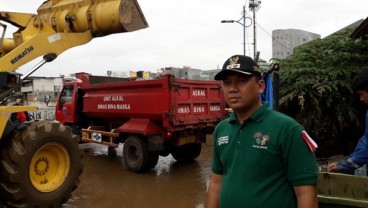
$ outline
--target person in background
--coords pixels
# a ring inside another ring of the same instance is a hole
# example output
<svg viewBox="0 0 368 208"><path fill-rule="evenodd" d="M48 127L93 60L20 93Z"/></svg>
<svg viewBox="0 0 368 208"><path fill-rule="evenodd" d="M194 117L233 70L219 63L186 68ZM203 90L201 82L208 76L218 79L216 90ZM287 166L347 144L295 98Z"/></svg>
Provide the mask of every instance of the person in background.
<svg viewBox="0 0 368 208"><path fill-rule="evenodd" d="M273 208L277 207L288 208L313 208L318 207L316 188L318 174L314 151L318 147L308 135L301 125L288 116L270 109L267 103L262 103L260 95L265 89L265 85L260 68L249 56L235 55L226 60L221 71L215 76L215 80L221 80L224 97L228 105L233 111L230 116L218 124L213 133L213 153L210 180L208 191L208 208L239 208Z"/></svg>
<svg viewBox="0 0 368 208"><path fill-rule="evenodd" d="M355 170L360 167L368 163L368 112L367 110L365 121L365 132L358 142L354 151L347 160L342 160L338 162L334 162L329 164L327 168L328 172L336 172L350 174L354 174ZM352 86L353 92L357 93L361 101L368 105L368 69L356 75L353 79Z"/></svg>
<svg viewBox="0 0 368 208"><path fill-rule="evenodd" d="M30 121L30 117L27 111L22 111L24 112L16 112L11 114L10 119L14 124L19 125L24 122L29 121ZM23 105L22 99L19 97L17 97L15 101L14 107L15 106L19 106Z"/></svg>

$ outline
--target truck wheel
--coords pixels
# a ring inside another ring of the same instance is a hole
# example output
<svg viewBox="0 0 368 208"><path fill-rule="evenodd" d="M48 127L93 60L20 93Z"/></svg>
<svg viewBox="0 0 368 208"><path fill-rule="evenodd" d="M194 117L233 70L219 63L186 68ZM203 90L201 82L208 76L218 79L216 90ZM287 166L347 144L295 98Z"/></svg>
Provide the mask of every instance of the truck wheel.
<svg viewBox="0 0 368 208"><path fill-rule="evenodd" d="M134 172L142 172L148 170L150 167L150 157L148 149L147 143L140 138L135 136L129 136L124 143L123 150L123 156L124 162L128 169Z"/></svg>
<svg viewBox="0 0 368 208"><path fill-rule="evenodd" d="M79 183L79 176L83 170L83 166L81 163L82 153L79 149L79 138L71 133L71 129L57 122L47 121L41 121L32 124L25 129L16 131L7 138L1 141L0 150L1 159L0 170L0 185L1 201L6 205L13 207L58 207L70 198L72 191L76 189Z"/></svg>
<svg viewBox="0 0 368 208"><path fill-rule="evenodd" d="M150 154L149 165L149 169L150 169L154 168L157 164L159 159L159 154L156 152L151 152Z"/></svg>
<svg viewBox="0 0 368 208"><path fill-rule="evenodd" d="M175 160L176 160L179 162L189 162L193 160L197 157L198 157L201 151L201 143L197 144L191 143L193 144L188 144L180 146L174 148L171 153Z"/></svg>
<svg viewBox="0 0 368 208"><path fill-rule="evenodd" d="M116 158L117 156L116 148L112 147L108 147L108 157L111 158Z"/></svg>
<svg viewBox="0 0 368 208"><path fill-rule="evenodd" d="M185 146L177 146L179 147L174 147L171 152L171 154L176 161L179 162L185 162L187 159L187 153L184 147Z"/></svg>
<svg viewBox="0 0 368 208"><path fill-rule="evenodd" d="M188 144L187 148L186 146L188 153L188 160L191 161L198 157L200 155L201 151L202 144L200 143L191 143L193 144Z"/></svg>

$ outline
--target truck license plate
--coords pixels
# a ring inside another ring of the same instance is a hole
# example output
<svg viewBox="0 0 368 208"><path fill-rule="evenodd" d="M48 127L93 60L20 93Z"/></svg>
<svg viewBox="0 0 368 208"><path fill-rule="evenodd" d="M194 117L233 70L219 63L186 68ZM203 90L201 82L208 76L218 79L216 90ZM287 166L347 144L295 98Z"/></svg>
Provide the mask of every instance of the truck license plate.
<svg viewBox="0 0 368 208"><path fill-rule="evenodd" d="M183 137L178 139L178 146L191 143L195 143L195 136L189 136L187 137Z"/></svg>

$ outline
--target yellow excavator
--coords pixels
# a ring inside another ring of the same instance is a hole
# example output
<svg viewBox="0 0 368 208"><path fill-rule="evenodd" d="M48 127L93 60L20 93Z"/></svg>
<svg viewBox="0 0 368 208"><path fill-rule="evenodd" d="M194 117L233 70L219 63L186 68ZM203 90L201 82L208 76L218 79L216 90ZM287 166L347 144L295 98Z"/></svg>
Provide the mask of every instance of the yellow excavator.
<svg viewBox="0 0 368 208"><path fill-rule="evenodd" d="M0 101L10 96L21 84L21 75L14 71L19 67L33 60L38 57L43 56L43 62L36 68L32 72L47 62L54 60L61 53L73 47L85 44L96 37L101 37L116 33L131 32L148 27L146 20L136 0L46 0L38 9L36 14L0 11L0 25L2 29L0 44ZM71 128L54 121L36 121L17 126L9 120L11 113L36 110L36 106L0 106L0 202L7 207L59 207L70 198L72 191L78 187L79 177L83 170L83 166L81 162L82 153L78 147L79 137L73 134ZM18 28L11 38L5 38L8 23Z"/></svg>

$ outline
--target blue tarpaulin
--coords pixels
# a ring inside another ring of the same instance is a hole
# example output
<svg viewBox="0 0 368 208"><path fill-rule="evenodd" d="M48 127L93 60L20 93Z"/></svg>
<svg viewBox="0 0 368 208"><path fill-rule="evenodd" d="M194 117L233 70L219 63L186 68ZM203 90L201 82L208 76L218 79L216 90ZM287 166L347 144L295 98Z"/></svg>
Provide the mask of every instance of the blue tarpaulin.
<svg viewBox="0 0 368 208"><path fill-rule="evenodd" d="M265 85L265 91L261 94L261 98L262 102L267 102L269 106L270 109L274 108L273 107L273 93L272 80L270 74L266 74L264 77Z"/></svg>

